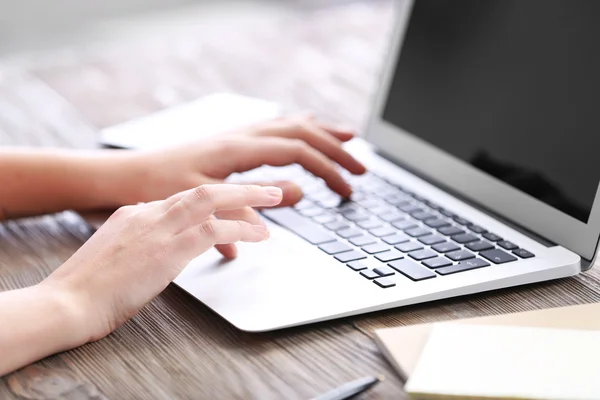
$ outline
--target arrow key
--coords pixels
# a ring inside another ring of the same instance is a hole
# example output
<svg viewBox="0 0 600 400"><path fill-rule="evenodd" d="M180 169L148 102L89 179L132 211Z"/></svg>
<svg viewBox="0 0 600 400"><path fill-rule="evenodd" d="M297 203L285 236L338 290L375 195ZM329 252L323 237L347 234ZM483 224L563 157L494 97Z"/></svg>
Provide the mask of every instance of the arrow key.
<svg viewBox="0 0 600 400"><path fill-rule="evenodd" d="M517 258L503 251L498 249L493 249L495 250L490 250L481 252L480 255L483 257L496 264L501 264L509 262L516 261Z"/></svg>

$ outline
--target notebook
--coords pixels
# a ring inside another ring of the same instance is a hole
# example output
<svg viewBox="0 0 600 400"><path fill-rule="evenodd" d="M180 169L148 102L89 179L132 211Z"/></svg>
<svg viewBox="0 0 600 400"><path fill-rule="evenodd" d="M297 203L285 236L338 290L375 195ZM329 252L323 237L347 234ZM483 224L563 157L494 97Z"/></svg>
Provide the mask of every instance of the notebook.
<svg viewBox="0 0 600 400"><path fill-rule="evenodd" d="M411 375L434 326L450 324L485 325L502 325L547 328L559 328L585 330L600 330L600 303L548 309L495 316L483 317L444 322L436 324L425 324L383 329L375 331L375 340L382 353L403 377L407 377Z"/></svg>
<svg viewBox="0 0 600 400"><path fill-rule="evenodd" d="M489 325L443 324L434 327L405 388L410 397L417 400L452 399L510 399L533 400L596 400L600 398L600 331Z"/></svg>
<svg viewBox="0 0 600 400"><path fill-rule="evenodd" d="M104 129L100 136L100 143L106 146L121 148L154 149L162 148L195 140L204 139L226 132L263 121L281 116L284 110L279 104L261 99L225 92L212 94L187 103L171 107L155 113Z"/></svg>

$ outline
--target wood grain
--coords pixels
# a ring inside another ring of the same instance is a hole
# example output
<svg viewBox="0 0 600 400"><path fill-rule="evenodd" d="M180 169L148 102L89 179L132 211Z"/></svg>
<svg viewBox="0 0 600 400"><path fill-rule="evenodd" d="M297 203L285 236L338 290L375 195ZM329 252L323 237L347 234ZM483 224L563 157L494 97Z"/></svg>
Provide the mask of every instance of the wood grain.
<svg viewBox="0 0 600 400"><path fill-rule="evenodd" d="M0 64L0 145L94 147L99 129L216 91L229 90L278 101L291 110L318 109L318 115L328 120L341 121L359 129L364 125L388 36L391 5L389 1L356 4L314 12L299 12L270 20L218 26L198 26L193 29L140 41L126 41L108 46L68 50L56 58L34 55L19 65ZM240 332L175 286L171 286L136 316L106 339L54 356L0 380L0 399L305 399L360 376L382 373L388 378L364 399L403 399L402 383L380 355L370 336L374 328L600 301L600 273L594 268L589 273L570 279L411 307L267 334L247 334ZM43 279L77 250L94 231L78 214L67 212L56 215L7 222L0 225L0 291L33 285Z"/></svg>

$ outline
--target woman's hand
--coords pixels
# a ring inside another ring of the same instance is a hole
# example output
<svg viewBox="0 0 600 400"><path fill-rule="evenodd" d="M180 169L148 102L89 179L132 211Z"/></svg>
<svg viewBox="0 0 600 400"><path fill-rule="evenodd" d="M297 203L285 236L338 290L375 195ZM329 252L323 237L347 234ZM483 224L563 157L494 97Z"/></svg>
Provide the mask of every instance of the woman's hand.
<svg viewBox="0 0 600 400"><path fill-rule="evenodd" d="M148 201L164 198L174 193L207 183L220 183L233 173L247 171L264 165L281 166L297 163L315 175L321 177L331 189L344 197L349 197L352 189L344 180L336 168L336 164L355 174L363 174L366 168L342 148L342 143L350 140L355 136L349 131L335 128L318 122L311 118L296 118L281 118L263 123L223 136L177 147L167 150L138 152L133 155L133 164L125 168L133 172L128 192L129 202ZM291 206L302 199L302 191L292 182L267 182L262 184L275 185L283 189L283 198L281 206Z"/></svg>
<svg viewBox="0 0 600 400"><path fill-rule="evenodd" d="M263 165L283 166L296 163L323 179L334 191L345 197L351 195L351 189L339 173L336 164L355 174L364 174L365 168L342 148L342 143L354 138L351 132L330 127L309 118L279 118L218 137L165 150L149 151L79 151L52 149L0 149L0 187L4 190L0 200L0 220L56 212L68 209L80 211L115 209L121 206L164 199L174 194L200 185L221 183L232 173L250 170ZM284 191L281 206L291 206L302 199L302 190L291 182L258 183L276 185ZM234 248L230 246L226 258L235 256ZM254 214L246 209L245 214L249 217Z"/></svg>
<svg viewBox="0 0 600 400"><path fill-rule="evenodd" d="M268 238L268 228L257 218L239 212L246 207L271 207L281 203L282 193L280 188L223 184L201 186L173 196L163 201L121 208L63 265L40 285L64 294L76 308L82 320L79 326L86 341L100 339L129 319L142 307L166 288L190 261L216 245L226 246L238 242L258 242ZM223 219L215 219L215 213L222 213Z"/></svg>

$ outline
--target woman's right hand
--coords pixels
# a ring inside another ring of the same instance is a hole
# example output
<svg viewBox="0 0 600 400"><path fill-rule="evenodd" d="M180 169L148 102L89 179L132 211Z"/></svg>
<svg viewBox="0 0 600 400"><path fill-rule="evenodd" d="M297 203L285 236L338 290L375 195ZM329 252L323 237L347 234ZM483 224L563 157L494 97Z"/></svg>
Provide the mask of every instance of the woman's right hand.
<svg viewBox="0 0 600 400"><path fill-rule="evenodd" d="M273 207L282 201L282 189L271 187L217 184L201 186L160 201L121 208L64 264L39 285L58 293L70 307L81 329L73 333L79 335L81 344L99 339L107 335L134 315L146 304L165 289L179 274L190 261L215 246L230 246L236 242L259 242L267 239L269 234L266 226L257 215L248 215L248 207Z"/></svg>

